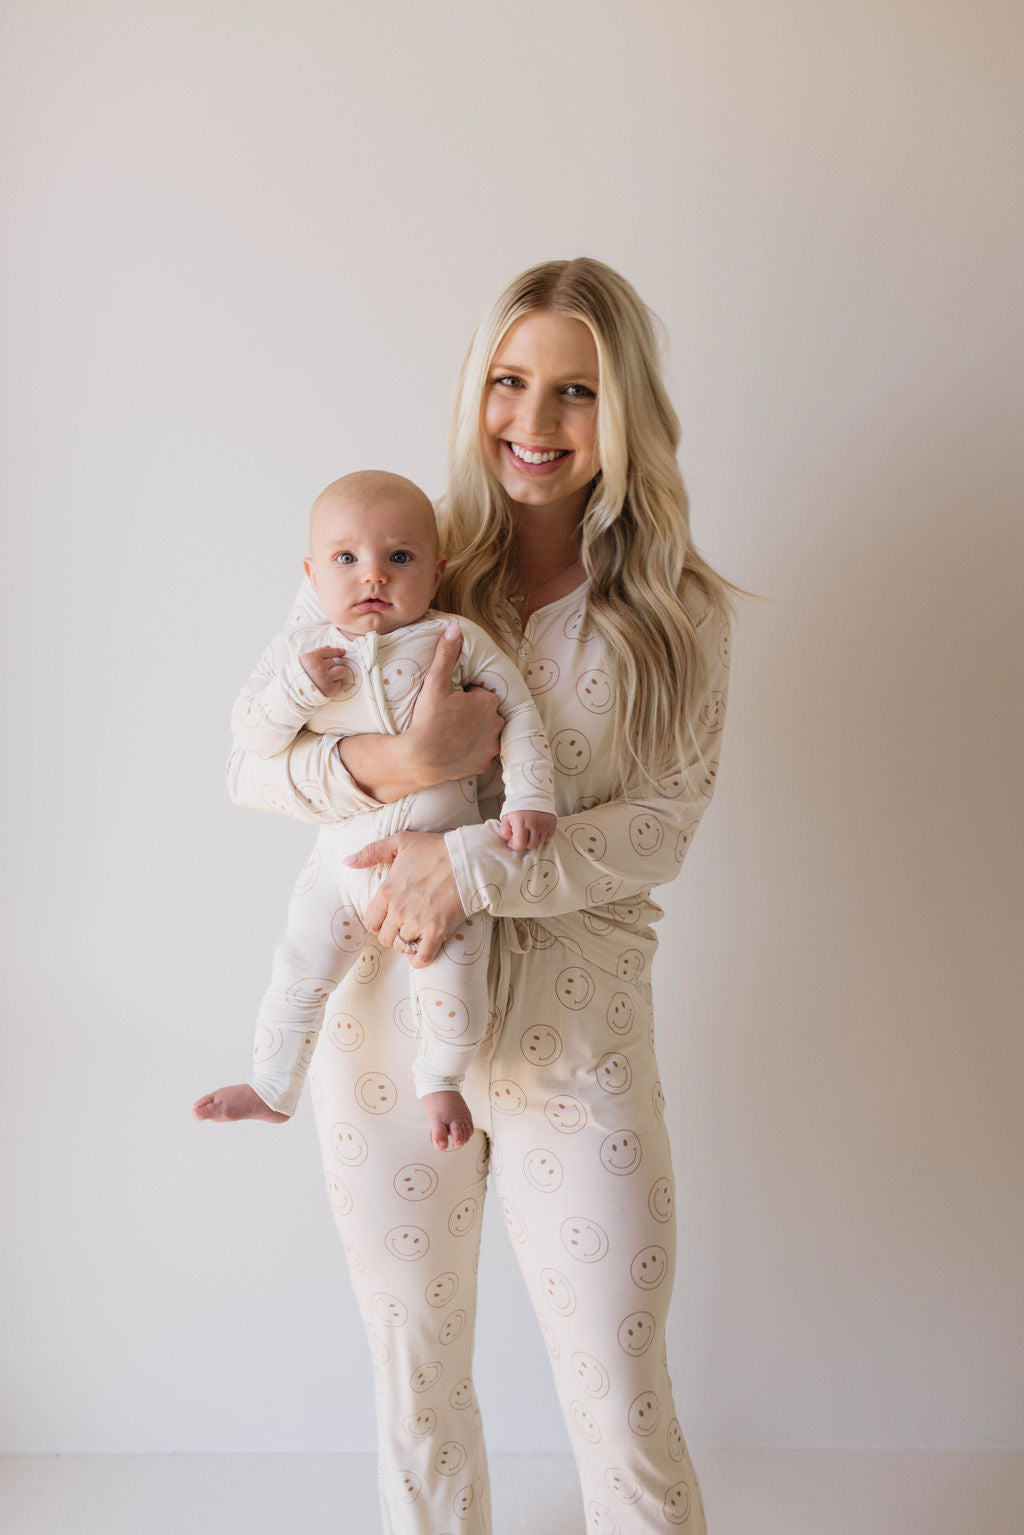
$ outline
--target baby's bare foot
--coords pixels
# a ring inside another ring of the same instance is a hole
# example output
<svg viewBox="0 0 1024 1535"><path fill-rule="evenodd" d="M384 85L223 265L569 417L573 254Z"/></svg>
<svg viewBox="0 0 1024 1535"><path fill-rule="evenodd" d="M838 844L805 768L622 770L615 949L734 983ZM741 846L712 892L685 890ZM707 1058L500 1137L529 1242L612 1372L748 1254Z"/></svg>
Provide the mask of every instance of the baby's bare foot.
<svg viewBox="0 0 1024 1535"><path fill-rule="evenodd" d="M192 1109L193 1118L215 1122L234 1122L247 1119L253 1119L273 1123L284 1123L290 1116L272 1109L263 1101L251 1086L243 1084L224 1087L197 1100Z"/></svg>
<svg viewBox="0 0 1024 1535"><path fill-rule="evenodd" d="M474 1127L471 1113L461 1093L454 1091L441 1091L424 1095L422 1100L427 1116L433 1144L437 1149L446 1150L451 1146L457 1148L464 1146L471 1138Z"/></svg>

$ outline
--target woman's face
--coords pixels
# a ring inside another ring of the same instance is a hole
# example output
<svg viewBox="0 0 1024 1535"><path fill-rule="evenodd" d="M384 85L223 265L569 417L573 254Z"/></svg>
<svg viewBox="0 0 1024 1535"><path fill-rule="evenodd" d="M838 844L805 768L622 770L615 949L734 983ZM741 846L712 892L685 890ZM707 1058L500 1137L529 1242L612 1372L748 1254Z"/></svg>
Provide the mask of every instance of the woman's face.
<svg viewBox="0 0 1024 1535"><path fill-rule="evenodd" d="M510 327L498 345L488 376L481 425L486 461L513 503L534 507L570 506L577 516L586 503L588 485L600 468L597 432L598 356L590 329L578 319L546 311L526 315Z"/></svg>

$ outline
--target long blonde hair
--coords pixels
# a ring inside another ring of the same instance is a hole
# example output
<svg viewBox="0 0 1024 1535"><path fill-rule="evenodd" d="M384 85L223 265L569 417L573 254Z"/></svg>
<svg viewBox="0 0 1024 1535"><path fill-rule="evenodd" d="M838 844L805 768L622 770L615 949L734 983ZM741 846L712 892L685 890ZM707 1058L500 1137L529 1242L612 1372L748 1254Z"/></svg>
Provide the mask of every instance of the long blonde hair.
<svg viewBox="0 0 1024 1535"><path fill-rule="evenodd" d="M449 488L438 507L442 541L448 560L437 602L483 625L506 649L513 650L504 598L516 576L515 533L508 497L483 460L481 416L494 354L509 328L528 313L552 312L581 320L593 334L599 360L598 437L601 471L593 483L581 523L582 561L590 581L586 618L606 645L622 705L616 712L615 758L620 790L634 789L671 771L692 752L701 681L701 653L693 619L682 601L685 587L692 610L696 587L702 613L710 606L721 618L730 613L732 586L713 571L696 550L690 537L688 499L676 458L680 426L662 381L654 318L625 279L600 261L581 258L543 263L519 275L500 293L474 334L459 376L449 442Z"/></svg>

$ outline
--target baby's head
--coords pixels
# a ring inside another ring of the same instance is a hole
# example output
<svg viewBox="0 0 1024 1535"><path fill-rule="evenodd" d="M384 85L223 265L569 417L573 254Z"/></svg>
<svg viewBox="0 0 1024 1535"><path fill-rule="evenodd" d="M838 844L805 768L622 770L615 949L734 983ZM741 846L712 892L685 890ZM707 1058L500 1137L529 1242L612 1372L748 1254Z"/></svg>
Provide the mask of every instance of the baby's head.
<svg viewBox="0 0 1024 1535"><path fill-rule="evenodd" d="M328 486L313 503L310 522L310 554L303 564L330 622L346 635L354 636L371 632L385 634L419 620L430 606L446 561L439 557L438 535L432 505L424 493L408 479L381 471L361 471L344 476Z"/></svg>

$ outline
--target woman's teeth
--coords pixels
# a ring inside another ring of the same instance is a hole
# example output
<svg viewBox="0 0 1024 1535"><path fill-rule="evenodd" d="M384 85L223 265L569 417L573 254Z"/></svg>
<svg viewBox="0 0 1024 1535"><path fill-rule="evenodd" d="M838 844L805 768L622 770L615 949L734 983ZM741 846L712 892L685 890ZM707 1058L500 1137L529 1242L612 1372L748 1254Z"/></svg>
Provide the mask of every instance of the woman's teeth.
<svg viewBox="0 0 1024 1535"><path fill-rule="evenodd" d="M566 455L568 450L551 450L543 452L534 452L509 441L509 446L513 454L524 461L533 464L539 464L548 462Z"/></svg>

